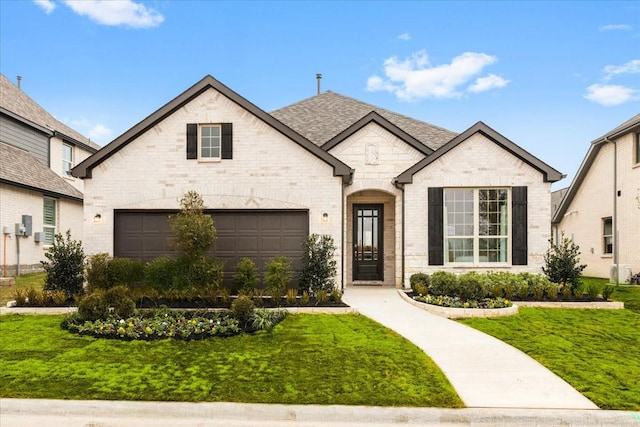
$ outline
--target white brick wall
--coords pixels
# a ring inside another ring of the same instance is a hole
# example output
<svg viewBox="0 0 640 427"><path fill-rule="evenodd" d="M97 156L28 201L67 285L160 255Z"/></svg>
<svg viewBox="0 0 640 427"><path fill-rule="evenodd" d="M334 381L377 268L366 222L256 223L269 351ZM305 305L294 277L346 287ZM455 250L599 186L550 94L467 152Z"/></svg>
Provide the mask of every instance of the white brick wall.
<svg viewBox="0 0 640 427"><path fill-rule="evenodd" d="M70 184L83 193L83 180L64 174L62 167L63 145L64 144L62 139L58 137L52 137L50 141L50 168L57 174L65 179ZM78 146L74 146L73 151L73 166L77 165L88 157L91 153Z"/></svg>
<svg viewBox="0 0 640 427"><path fill-rule="evenodd" d="M6 255L6 263L9 274L15 274L16 265L18 260L16 236L14 234L14 224L20 223L23 215L32 215L32 233L43 231L43 195L40 193L0 183L0 227L9 226L11 230L11 237L6 239L7 246ZM82 240L83 227L82 222L82 203L63 199L57 199L57 233L63 233L70 228L73 239ZM40 262L47 259L43 256L47 248L41 243L36 243L33 235L20 238L20 257L21 273L40 268ZM4 261L5 257L4 248L4 242L0 242L0 259ZM2 239L6 238L2 235Z"/></svg>
<svg viewBox="0 0 640 427"><path fill-rule="evenodd" d="M333 176L333 168L213 89L209 89L92 170L93 179L85 179L85 249L88 254L103 252L113 253L113 209L178 209L181 196L190 189L202 194L207 207L218 209L309 209L310 233L331 234L337 245L338 272L343 268L340 262L341 246L341 178ZM216 162L201 162L186 159L186 123L220 123L233 123L233 159ZM98 212L102 217L102 224L94 224L93 219ZM323 213L329 214L329 223L322 223Z"/></svg>
<svg viewBox="0 0 640 427"><path fill-rule="evenodd" d="M472 188L528 186L528 265L508 267L512 271L540 272L550 236L550 183L544 183L542 174L480 134L475 134L422 170L413 176L413 184L407 184L405 188L406 198L406 211L405 284L413 273L420 272L430 273L438 270L451 269L455 272L497 270L481 264L470 268L463 268L447 266L428 266L428 212L427 197L428 187L467 187Z"/></svg>
<svg viewBox="0 0 640 427"><path fill-rule="evenodd" d="M607 143L601 147L585 178L567 210L565 216L558 225L558 231L564 231L566 236L573 239L580 248L581 254L581 263L588 265L582 274L590 276L609 278L610 269L614 262L613 255L604 254L603 241L603 218L613 217L613 159L614 149L613 144ZM640 272L640 209L640 165L634 165L633 140L636 134L630 133L616 140L617 150L617 189L621 192L618 198L619 263L623 265L629 265L634 273Z"/></svg>

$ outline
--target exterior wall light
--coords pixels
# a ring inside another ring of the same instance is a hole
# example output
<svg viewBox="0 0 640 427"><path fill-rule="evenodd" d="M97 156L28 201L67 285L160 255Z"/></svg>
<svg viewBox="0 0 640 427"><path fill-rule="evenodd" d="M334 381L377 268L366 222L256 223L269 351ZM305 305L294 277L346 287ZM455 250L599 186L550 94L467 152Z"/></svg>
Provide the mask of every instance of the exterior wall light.
<svg viewBox="0 0 640 427"><path fill-rule="evenodd" d="M329 221L329 217L328 213L323 213L322 218L322 222L324 223L328 223Z"/></svg>
<svg viewBox="0 0 640 427"><path fill-rule="evenodd" d="M94 224L101 224L102 222L102 218L100 214L96 214L93 219Z"/></svg>

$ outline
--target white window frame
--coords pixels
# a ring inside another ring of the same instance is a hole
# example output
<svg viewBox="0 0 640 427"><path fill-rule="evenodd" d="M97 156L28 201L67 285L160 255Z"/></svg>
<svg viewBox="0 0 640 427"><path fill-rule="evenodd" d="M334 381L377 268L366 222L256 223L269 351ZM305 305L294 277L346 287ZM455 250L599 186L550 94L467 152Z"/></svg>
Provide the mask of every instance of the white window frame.
<svg viewBox="0 0 640 427"><path fill-rule="evenodd" d="M485 266L498 267L511 265L512 233L512 213L511 208L512 200L511 189L506 187L480 187L476 188L464 187L446 187L444 190L443 205L444 213L443 217L444 227L444 264L453 267ZM449 230L447 206L447 190L465 190L473 192L473 234L456 236L451 234L451 239L472 239L473 245L473 259L468 261L449 261ZM480 235L480 224L479 193L484 190L491 190L506 191L506 205L507 209L506 216L506 234L494 235ZM506 259L503 261L480 261L480 240L485 238L506 239Z"/></svg>
<svg viewBox="0 0 640 427"><path fill-rule="evenodd" d="M71 169L73 168L74 156L74 147L72 144L64 143L63 142L62 159L62 170L63 176L67 177L71 177ZM69 147L70 159L65 158L65 148Z"/></svg>
<svg viewBox="0 0 640 427"><path fill-rule="evenodd" d="M198 160L205 162L217 162L221 161L222 143L222 124L198 124ZM218 128L218 140L217 144L218 154L217 156L203 156L203 145L202 147L203 139L203 130L206 128Z"/></svg>
<svg viewBox="0 0 640 427"><path fill-rule="evenodd" d="M608 256L613 254L613 217L603 217L602 220L602 255ZM611 225L610 232L612 233L608 234L606 232L606 225L607 221L610 221ZM607 250L607 239L610 239L611 250L609 253Z"/></svg>
<svg viewBox="0 0 640 427"><path fill-rule="evenodd" d="M48 197L44 197L43 204L43 227L44 239L43 246L46 247L52 246L55 240L55 236L57 228L58 212L57 213L58 204L56 199ZM46 204L48 202L53 202L53 224L47 223L47 218L45 214Z"/></svg>

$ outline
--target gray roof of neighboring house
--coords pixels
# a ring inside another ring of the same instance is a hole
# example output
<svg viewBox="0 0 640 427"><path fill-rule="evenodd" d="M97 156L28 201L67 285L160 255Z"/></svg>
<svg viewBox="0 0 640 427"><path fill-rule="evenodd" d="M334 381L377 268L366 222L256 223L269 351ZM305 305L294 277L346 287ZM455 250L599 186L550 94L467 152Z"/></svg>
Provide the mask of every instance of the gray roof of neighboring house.
<svg viewBox="0 0 640 427"><path fill-rule="evenodd" d="M32 190L39 191L51 196L67 198L82 201L83 194L48 167L44 165L26 151L17 148L0 141L0 182Z"/></svg>
<svg viewBox="0 0 640 427"><path fill-rule="evenodd" d="M457 135L456 133L376 106L329 91L320 94L269 113L274 117L317 145L321 146L329 141L371 112L375 112L432 150L436 150Z"/></svg>
<svg viewBox="0 0 640 427"><path fill-rule="evenodd" d="M589 171L599 152L601 147L606 143L619 138L631 132L640 132L640 113L631 118L604 135L592 141L585 157L577 173L566 194L552 218L552 223L559 223L562 219L581 185Z"/></svg>
<svg viewBox="0 0 640 427"><path fill-rule="evenodd" d="M562 189L554 191L551 194L551 202L552 216L554 215L557 210L560 206L562 200L567 193L569 189L569 187L567 187Z"/></svg>
<svg viewBox="0 0 640 427"><path fill-rule="evenodd" d="M0 74L0 111L4 112L15 118L26 120L28 124L34 124L38 127L52 133L58 133L64 139L70 139L83 146L90 151L94 152L101 148L100 146L58 120L49 113L8 79L4 75Z"/></svg>

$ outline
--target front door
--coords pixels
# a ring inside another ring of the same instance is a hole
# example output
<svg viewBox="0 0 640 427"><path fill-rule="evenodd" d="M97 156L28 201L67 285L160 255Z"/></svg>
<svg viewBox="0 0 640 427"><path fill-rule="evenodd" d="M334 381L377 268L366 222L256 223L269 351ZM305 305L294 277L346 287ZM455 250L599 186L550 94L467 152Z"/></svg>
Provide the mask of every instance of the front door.
<svg viewBox="0 0 640 427"><path fill-rule="evenodd" d="M354 204L353 209L353 281L380 281L384 280L383 269L383 204Z"/></svg>

